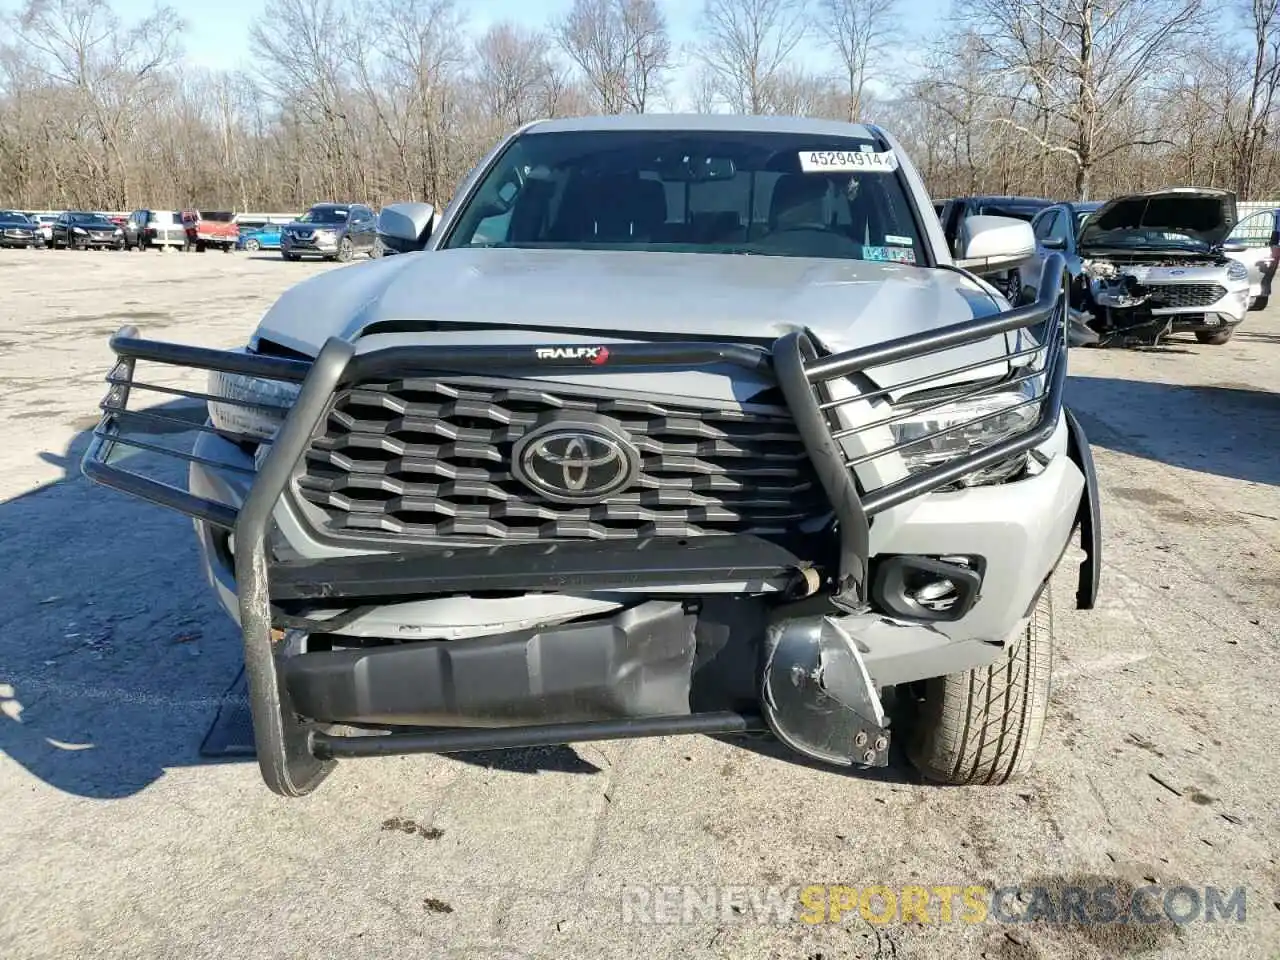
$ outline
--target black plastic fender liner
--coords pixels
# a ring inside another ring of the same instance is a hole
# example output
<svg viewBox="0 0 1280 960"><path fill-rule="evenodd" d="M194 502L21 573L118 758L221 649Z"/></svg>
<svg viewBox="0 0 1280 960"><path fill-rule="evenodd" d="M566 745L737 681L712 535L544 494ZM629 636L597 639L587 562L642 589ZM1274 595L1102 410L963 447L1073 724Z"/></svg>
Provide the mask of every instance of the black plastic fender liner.
<svg viewBox="0 0 1280 960"><path fill-rule="evenodd" d="M315 725L297 719L281 678L272 637L272 612L268 575L267 536L273 511L329 400L355 350L354 345L332 337L324 345L262 464L236 521L236 574L246 673L257 755L263 780L274 793L295 798L311 792L332 769L332 762L319 760L312 754L310 737Z"/></svg>
<svg viewBox="0 0 1280 960"><path fill-rule="evenodd" d="M1077 516L1082 549L1086 555L1080 566L1077 594L1077 609L1093 610L1099 592L1102 562L1102 522L1098 479L1090 447L1082 426L1072 412L1064 407L1063 411L1068 428L1068 455L1081 471L1085 479L1085 490L1081 498Z"/></svg>
<svg viewBox="0 0 1280 960"><path fill-rule="evenodd" d="M831 617L819 613L778 619L769 626L764 649L760 699L763 714L776 738L803 755L834 765L885 766L887 762L890 735L883 705L856 643Z"/></svg>

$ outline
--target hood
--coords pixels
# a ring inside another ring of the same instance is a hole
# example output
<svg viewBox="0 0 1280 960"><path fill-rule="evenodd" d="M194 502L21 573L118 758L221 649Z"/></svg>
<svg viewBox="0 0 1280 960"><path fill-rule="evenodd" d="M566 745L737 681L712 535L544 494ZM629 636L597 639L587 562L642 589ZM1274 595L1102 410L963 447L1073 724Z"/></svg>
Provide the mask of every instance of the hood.
<svg viewBox="0 0 1280 960"><path fill-rule="evenodd" d="M1159 251L1183 249L1194 252L1204 252L1225 242L1236 223L1236 195L1228 191L1190 188L1180 188L1120 197L1106 202L1090 215L1079 236L1078 248L1082 253L1092 250L1142 250Z"/></svg>
<svg viewBox="0 0 1280 960"><path fill-rule="evenodd" d="M257 334L286 347L314 355L330 336L362 341L361 350L429 340L441 344L494 343L584 343L685 337L766 344L796 328L807 328L828 351L846 350L997 312L1002 307L981 284L958 272L875 262L720 254L487 248L427 251L366 262L321 274L289 289L263 317ZM943 368L1004 353L1003 341L962 358L959 350L942 359ZM904 361L918 377L924 373L916 361Z"/></svg>

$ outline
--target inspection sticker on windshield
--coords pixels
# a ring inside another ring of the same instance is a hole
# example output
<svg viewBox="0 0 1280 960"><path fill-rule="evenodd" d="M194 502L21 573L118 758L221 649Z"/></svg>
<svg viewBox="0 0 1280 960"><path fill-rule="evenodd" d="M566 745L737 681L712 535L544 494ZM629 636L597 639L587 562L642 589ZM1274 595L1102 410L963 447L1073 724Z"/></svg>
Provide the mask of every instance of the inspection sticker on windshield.
<svg viewBox="0 0 1280 960"><path fill-rule="evenodd" d="M825 172L893 172L898 168L898 160L893 149L884 152L862 151L806 151L799 154L801 170L806 173Z"/></svg>

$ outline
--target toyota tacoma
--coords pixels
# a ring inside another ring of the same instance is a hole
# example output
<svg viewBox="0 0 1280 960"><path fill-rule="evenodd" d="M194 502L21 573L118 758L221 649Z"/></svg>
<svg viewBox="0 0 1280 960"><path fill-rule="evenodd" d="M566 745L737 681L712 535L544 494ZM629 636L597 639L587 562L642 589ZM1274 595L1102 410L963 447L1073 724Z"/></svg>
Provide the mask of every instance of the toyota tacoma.
<svg viewBox="0 0 1280 960"><path fill-rule="evenodd" d="M1001 783L1026 771L1036 753L1049 700L1053 630L1050 579L1065 556L1073 565L1075 605L1092 608L1099 587L1101 530L1095 474L1083 429L1062 403L1067 354L1063 257L1049 257L1033 301L1014 308L980 273L1003 274L1035 253L1030 224L998 217L966 218L957 268L920 175L892 136L876 126L787 118L636 116L537 121L510 134L480 162L439 217L428 204L392 204L378 218L388 246L415 251L321 274L290 289L264 314L244 349L222 350L154 341L127 326L110 340L117 359L83 470L93 480L192 516L208 580L241 630L259 766L268 787L287 797L309 793L341 758L523 747L647 736L769 734L806 757L844 768L884 766L893 734L925 777L947 783ZM143 453L171 452L188 463L186 481L165 479ZM157 368L190 367L206 378L183 388ZM190 448L170 441L188 428L197 435ZM138 403L158 390L171 404Z"/></svg>

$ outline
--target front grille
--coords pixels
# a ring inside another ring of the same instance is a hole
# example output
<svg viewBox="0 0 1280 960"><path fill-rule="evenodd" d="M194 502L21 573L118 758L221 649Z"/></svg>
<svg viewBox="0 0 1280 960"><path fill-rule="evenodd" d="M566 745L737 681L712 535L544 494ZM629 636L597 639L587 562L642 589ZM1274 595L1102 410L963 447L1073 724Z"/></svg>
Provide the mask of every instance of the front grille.
<svg viewBox="0 0 1280 960"><path fill-rule="evenodd" d="M462 537L511 541L570 538L603 540L732 533L782 537L831 513L790 416L782 409L705 409L670 401L579 393L554 385L507 381L473 382L418 378L365 384L337 393L305 458L296 488L302 498L320 508L329 533L376 533L425 538ZM642 457L639 473L627 488L596 505L564 504L544 499L511 473L512 448L520 437L555 414L601 414L620 424Z"/></svg>
<svg viewBox="0 0 1280 960"><path fill-rule="evenodd" d="M1222 298L1227 292L1225 288L1217 284L1165 284L1152 286L1152 295L1148 304L1154 308L1188 308L1209 306Z"/></svg>

